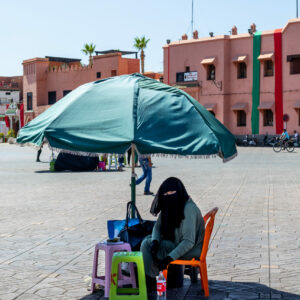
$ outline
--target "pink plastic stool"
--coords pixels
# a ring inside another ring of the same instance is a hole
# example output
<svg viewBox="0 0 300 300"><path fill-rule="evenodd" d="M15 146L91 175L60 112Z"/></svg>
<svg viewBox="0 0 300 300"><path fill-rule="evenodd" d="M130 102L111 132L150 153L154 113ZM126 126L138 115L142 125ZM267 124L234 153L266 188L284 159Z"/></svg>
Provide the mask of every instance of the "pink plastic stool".
<svg viewBox="0 0 300 300"><path fill-rule="evenodd" d="M98 169L102 171L105 171L106 170L106 166L105 162L99 162L98 165Z"/></svg>
<svg viewBox="0 0 300 300"><path fill-rule="evenodd" d="M94 257L92 276L92 281L91 288L92 294L95 290L95 284L101 284L105 289L105 297L107 298L109 297L110 287L111 271L112 257L115 252L122 251L126 251L131 252L131 248L129 244L125 243L114 245L109 245L104 242L96 244L95 248ZM132 262L129 265L130 277L123 276L120 269L119 272L120 276L118 282L119 286L128 285L126 284L131 284L133 288L136 288L136 282L134 268ZM98 258L99 250L105 251L105 276L97 276L98 266Z"/></svg>

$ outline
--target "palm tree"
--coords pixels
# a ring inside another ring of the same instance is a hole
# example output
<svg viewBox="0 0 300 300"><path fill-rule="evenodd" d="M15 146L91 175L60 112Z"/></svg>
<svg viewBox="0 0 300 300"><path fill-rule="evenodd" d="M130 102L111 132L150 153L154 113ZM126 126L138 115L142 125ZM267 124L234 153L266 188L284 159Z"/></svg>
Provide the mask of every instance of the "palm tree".
<svg viewBox="0 0 300 300"><path fill-rule="evenodd" d="M147 43L151 40L149 39L146 40L145 36L144 36L140 38L136 37L134 40L134 47L140 51L141 51L140 58L141 56L141 69L143 75L144 73L144 63L145 57L144 50L147 46Z"/></svg>
<svg viewBox="0 0 300 300"><path fill-rule="evenodd" d="M92 54L94 53L96 45L93 45L93 43L89 44L87 42L84 46L84 47L81 51L85 53L87 55L89 55L89 65L91 66L93 65L93 61Z"/></svg>

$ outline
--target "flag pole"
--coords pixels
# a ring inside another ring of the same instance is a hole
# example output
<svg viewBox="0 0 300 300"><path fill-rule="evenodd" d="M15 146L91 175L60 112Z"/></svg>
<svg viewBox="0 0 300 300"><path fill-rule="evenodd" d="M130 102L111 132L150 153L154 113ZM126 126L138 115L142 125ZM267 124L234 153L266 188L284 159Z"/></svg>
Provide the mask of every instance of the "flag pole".
<svg viewBox="0 0 300 300"><path fill-rule="evenodd" d="M194 22L193 17L194 13L193 12L194 4L193 0L192 1L192 14L191 21L192 35L193 37L193 28Z"/></svg>

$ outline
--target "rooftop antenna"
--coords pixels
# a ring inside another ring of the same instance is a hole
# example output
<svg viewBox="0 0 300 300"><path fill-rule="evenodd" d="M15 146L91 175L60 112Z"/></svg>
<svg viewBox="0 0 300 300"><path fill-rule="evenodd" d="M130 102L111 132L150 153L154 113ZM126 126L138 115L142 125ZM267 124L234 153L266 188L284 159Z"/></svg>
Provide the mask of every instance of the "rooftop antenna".
<svg viewBox="0 0 300 300"><path fill-rule="evenodd" d="M193 35L193 27L194 23L193 16L193 6L194 0L192 0L192 11L191 22L191 26L192 34L190 35Z"/></svg>

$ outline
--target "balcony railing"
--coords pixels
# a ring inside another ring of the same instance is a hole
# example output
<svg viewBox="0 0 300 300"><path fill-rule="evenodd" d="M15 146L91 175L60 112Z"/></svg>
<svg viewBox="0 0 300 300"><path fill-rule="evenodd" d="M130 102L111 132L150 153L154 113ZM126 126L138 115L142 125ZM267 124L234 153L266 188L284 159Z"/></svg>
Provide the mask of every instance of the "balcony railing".
<svg viewBox="0 0 300 300"><path fill-rule="evenodd" d="M0 99L0 104L11 104L11 99L1 98ZM14 103L19 104L23 103L23 100L17 100L13 101Z"/></svg>
<svg viewBox="0 0 300 300"><path fill-rule="evenodd" d="M17 82L10 82L0 81L0 88L18 88L19 86Z"/></svg>

